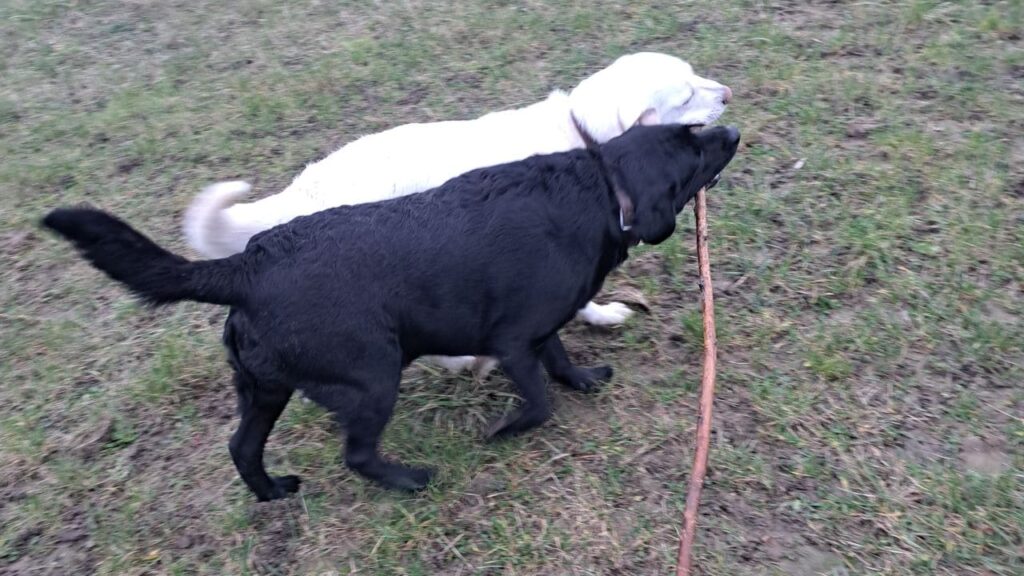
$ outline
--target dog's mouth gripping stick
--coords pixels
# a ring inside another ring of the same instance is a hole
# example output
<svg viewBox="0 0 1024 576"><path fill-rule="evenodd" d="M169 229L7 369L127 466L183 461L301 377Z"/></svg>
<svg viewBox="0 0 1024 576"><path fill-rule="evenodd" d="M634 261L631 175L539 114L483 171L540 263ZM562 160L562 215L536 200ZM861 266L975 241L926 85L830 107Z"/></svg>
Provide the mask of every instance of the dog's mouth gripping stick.
<svg viewBox="0 0 1024 576"><path fill-rule="evenodd" d="M708 233L706 199L706 190L702 187L696 194L694 207L696 224L696 241L700 281L699 285L702 294L704 345L705 350L700 391L700 398L695 453L685 505L683 530L680 538L676 576L690 576L691 551L695 535L697 514L701 491L707 468L712 416L712 410L716 370L716 344L713 291L710 270L707 240Z"/></svg>

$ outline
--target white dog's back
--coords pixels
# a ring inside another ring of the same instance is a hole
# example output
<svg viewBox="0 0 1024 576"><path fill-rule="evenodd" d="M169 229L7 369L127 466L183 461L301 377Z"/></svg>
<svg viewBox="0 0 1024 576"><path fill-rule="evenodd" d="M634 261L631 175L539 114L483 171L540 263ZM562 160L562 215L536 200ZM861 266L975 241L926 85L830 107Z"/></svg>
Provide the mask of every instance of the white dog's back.
<svg viewBox="0 0 1024 576"><path fill-rule="evenodd" d="M438 186L453 177L473 169L519 160L533 154L560 151L572 128L568 121L558 122L559 117L566 118L569 110L568 95L557 91L544 101L521 109L492 113L474 120L407 124L358 139L317 163L308 166L283 193L297 195L310 199L320 209L346 204L372 202L424 191ZM560 144L542 151L545 142ZM485 145L493 140L501 140L501 145Z"/></svg>
<svg viewBox="0 0 1024 576"><path fill-rule="evenodd" d="M572 123L572 113L600 143L615 137L637 122L708 124L722 113L731 95L727 87L695 75L689 65L676 57L651 52L628 55L583 81L570 95L556 91L543 101L524 108L491 113L474 120L408 124L357 139L323 159L306 167L283 192L251 203L235 204L248 190L248 184L237 182L210 185L193 203L185 214L184 229L189 244L206 257L224 257L242 251L251 236L294 218L336 206L377 201L431 189L468 170L524 159L532 155L558 152L584 146Z"/></svg>
<svg viewBox="0 0 1024 576"><path fill-rule="evenodd" d="M283 192L251 203L235 204L250 188L243 182L220 183L209 187L193 202L185 216L184 227L189 244L206 257L224 257L242 251L250 238L257 233L300 216L337 206L373 202L424 191L438 186L453 177L474 169L519 160L532 155L570 150L574 131L569 119L568 94L556 91L544 101L521 109L491 113L474 120L407 124L357 139L323 159L307 166ZM486 143L500 140L501 146Z"/></svg>

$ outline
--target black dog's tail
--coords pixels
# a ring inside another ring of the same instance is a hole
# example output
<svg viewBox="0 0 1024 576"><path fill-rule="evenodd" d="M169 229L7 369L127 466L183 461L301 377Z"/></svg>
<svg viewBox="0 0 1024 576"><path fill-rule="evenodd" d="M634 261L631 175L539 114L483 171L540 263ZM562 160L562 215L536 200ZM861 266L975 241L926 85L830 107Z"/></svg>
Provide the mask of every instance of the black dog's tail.
<svg viewBox="0 0 1024 576"><path fill-rule="evenodd" d="M121 220L103 211L86 208L60 208L52 211L42 221L43 225L53 230L74 244L91 264L115 280L122 283L148 303L156 305L188 300L225 305L239 304L242 300L244 282L238 255L224 259L192 262L162 248Z"/></svg>

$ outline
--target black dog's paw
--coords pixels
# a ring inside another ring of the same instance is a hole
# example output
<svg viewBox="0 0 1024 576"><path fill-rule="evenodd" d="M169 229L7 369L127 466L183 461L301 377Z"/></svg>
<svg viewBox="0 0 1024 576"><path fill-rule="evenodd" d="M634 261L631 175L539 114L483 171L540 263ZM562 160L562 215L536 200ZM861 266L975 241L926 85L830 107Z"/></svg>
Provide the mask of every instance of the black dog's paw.
<svg viewBox="0 0 1024 576"><path fill-rule="evenodd" d="M377 483L382 486L389 489L413 492L421 490L427 487L433 474L433 470L428 468L416 468L385 460L374 454L365 460L353 459L351 454L346 454L346 463L352 470L366 478Z"/></svg>
<svg viewBox="0 0 1024 576"><path fill-rule="evenodd" d="M485 434L485 439L490 442L496 441L511 437L518 433L519 429L517 423L521 416L521 410L515 410L504 415L500 418L492 423Z"/></svg>
<svg viewBox="0 0 1024 576"><path fill-rule="evenodd" d="M435 471L428 468L421 468L409 467L397 464L388 464L386 472L379 478L380 483L391 489L413 492L419 491L425 489L428 485Z"/></svg>
<svg viewBox="0 0 1024 576"><path fill-rule="evenodd" d="M271 477L272 485L269 493L257 496L258 500L262 502L270 501L284 498L298 491L302 480L297 475L286 475L288 476Z"/></svg>
<svg viewBox="0 0 1024 576"><path fill-rule="evenodd" d="M489 428L485 437L487 441L495 441L507 438L523 433L540 425L550 417L550 408L520 407L506 414L493 423Z"/></svg>
<svg viewBox="0 0 1024 576"><path fill-rule="evenodd" d="M286 494L296 493L299 489L301 482L300 476L295 475L285 475L287 476L273 477L275 491L279 491Z"/></svg>
<svg viewBox="0 0 1024 576"><path fill-rule="evenodd" d="M434 474L433 470L429 468L414 468L410 467L407 477L408 481L404 486L406 490L417 491L425 489L429 484Z"/></svg>
<svg viewBox="0 0 1024 576"><path fill-rule="evenodd" d="M592 368L583 368L575 367L571 373L564 378L564 384L576 390L587 393L593 392L597 391L601 383L610 380L613 374L613 369L609 366L601 366Z"/></svg>

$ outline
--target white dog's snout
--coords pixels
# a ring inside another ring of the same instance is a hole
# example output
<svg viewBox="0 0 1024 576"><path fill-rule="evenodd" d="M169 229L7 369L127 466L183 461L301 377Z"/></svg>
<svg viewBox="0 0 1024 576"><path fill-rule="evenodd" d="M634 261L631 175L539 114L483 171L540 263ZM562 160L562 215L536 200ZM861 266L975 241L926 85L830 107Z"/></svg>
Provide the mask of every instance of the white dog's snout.
<svg viewBox="0 0 1024 576"><path fill-rule="evenodd" d="M732 99L733 95L732 90L727 86L723 86L722 100L723 104L729 104Z"/></svg>

